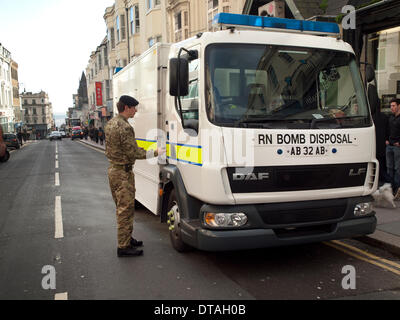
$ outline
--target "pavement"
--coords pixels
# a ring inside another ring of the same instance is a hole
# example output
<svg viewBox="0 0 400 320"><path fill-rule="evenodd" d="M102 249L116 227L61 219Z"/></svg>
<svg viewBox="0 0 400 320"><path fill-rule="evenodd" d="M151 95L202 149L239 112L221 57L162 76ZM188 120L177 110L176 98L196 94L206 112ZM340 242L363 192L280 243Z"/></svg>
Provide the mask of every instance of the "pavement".
<svg viewBox="0 0 400 320"><path fill-rule="evenodd" d="M358 240L371 245L379 247L388 251L393 254L400 256L400 201L395 201L396 208L392 208L374 207L376 213L377 221L377 226L375 231L373 234L355 238ZM105 150L105 144L102 145L98 143L91 141L89 137L88 140L83 139L79 141L81 142L101 150Z"/></svg>

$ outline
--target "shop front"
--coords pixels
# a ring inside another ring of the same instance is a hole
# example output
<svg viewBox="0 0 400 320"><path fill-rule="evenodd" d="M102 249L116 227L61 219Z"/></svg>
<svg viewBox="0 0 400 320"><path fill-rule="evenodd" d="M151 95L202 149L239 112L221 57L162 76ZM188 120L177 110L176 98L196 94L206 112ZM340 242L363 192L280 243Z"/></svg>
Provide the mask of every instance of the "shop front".
<svg viewBox="0 0 400 320"><path fill-rule="evenodd" d="M400 98L400 1L380 1L364 7L356 11L356 30L344 30L344 40L350 43L353 47L359 60L361 66L361 70L365 70L367 64L372 65L375 70L377 91L381 104L381 110L384 112L390 112L390 100L393 98Z"/></svg>

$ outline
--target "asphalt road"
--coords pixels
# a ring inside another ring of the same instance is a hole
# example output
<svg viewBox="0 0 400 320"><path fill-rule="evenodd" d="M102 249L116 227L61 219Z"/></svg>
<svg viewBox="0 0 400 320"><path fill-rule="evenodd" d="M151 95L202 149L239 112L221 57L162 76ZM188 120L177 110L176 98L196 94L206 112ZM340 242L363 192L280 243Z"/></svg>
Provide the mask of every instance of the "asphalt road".
<svg viewBox="0 0 400 320"><path fill-rule="evenodd" d="M353 240L347 240L336 243L321 243L281 248L218 253L194 251L182 255L170 246L167 226L160 223L158 218L145 209L137 210L135 218L135 237L144 241L144 256L132 258L117 258L115 207L110 193L106 174L108 163L103 153L68 138L61 141L46 141L34 142L12 153L10 161L0 165L0 300L18 299L27 300L34 299L52 300L60 296L71 300L94 299L132 299L136 300L183 299L209 300L302 299L400 299L400 259L380 250ZM346 289L342 288L342 281L346 274L341 271L346 264L354 267L356 289ZM48 274L44 266L55 267L55 288L44 289L42 285ZM56 213L56 197L61 200L61 209ZM63 217L58 225L55 221L58 214ZM62 233L60 237L60 222Z"/></svg>

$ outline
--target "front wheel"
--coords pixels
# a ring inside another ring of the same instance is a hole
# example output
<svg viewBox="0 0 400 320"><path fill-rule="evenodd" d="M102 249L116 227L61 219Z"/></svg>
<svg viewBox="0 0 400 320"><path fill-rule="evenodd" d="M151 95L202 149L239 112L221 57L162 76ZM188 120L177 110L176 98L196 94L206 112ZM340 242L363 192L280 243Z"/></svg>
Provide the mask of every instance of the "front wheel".
<svg viewBox="0 0 400 320"><path fill-rule="evenodd" d="M168 216L168 222L170 239L171 243L175 250L179 252L184 252L188 251L192 248L182 241L181 233L180 216L180 211L176 197L175 190L172 190L169 198L167 210Z"/></svg>
<svg viewBox="0 0 400 320"><path fill-rule="evenodd" d="M0 158L0 162L4 162L3 163L8 161L10 157L10 154L8 150L7 149L4 156Z"/></svg>

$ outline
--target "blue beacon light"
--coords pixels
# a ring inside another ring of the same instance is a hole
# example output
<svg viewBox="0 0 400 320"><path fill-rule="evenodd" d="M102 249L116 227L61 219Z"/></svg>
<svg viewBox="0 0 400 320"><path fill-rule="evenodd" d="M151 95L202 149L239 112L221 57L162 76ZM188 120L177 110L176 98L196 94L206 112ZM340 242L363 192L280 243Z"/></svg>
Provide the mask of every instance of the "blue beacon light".
<svg viewBox="0 0 400 320"><path fill-rule="evenodd" d="M327 34L340 34L339 26L335 23L312 21L289 19L270 17L266 17L246 15L225 13L219 13L214 18L213 25L242 26L246 27L261 28L284 29L290 31L296 31L308 33Z"/></svg>

